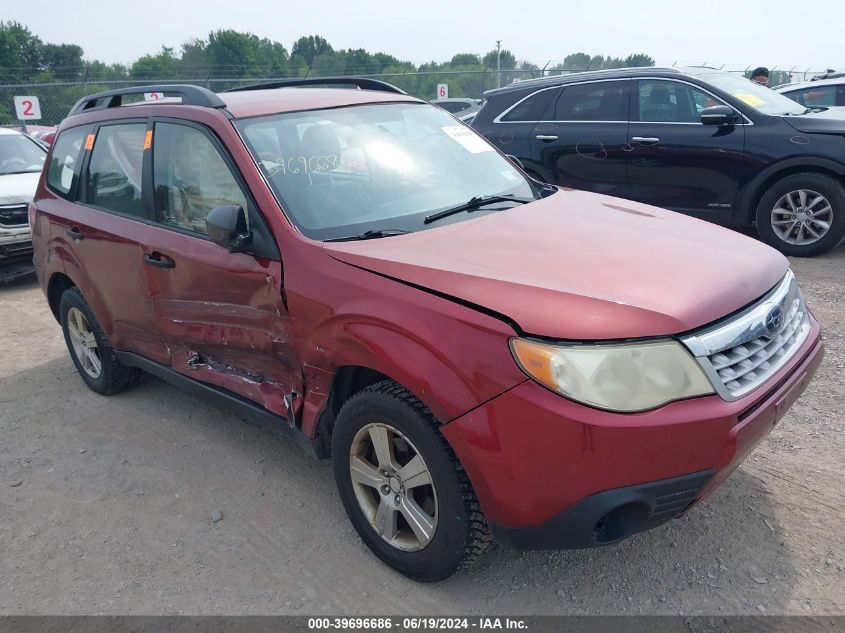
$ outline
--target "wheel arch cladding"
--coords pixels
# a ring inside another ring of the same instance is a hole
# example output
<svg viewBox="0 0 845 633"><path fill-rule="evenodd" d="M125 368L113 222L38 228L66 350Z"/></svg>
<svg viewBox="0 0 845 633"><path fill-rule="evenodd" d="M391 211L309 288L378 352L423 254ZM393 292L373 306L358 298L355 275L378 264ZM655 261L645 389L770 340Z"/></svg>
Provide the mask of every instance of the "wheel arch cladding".
<svg viewBox="0 0 845 633"><path fill-rule="evenodd" d="M301 358L306 377L306 387L302 431L311 438L331 431L334 417L346 400L369 385L388 379L400 385L422 402L441 423L446 423L525 379L511 359L506 337L492 331L477 327L457 328L448 334L438 328L425 327L419 322L416 327L401 326L388 315L347 314L334 316L322 324L310 337L309 352ZM462 337L465 345L477 346L479 353L462 355L456 358L442 351L457 345L452 336ZM493 336L499 341L499 353L494 352ZM490 360L481 364L477 360L485 358Z"/></svg>
<svg viewBox="0 0 845 633"><path fill-rule="evenodd" d="M59 308L62 296L65 291L70 288L76 286L72 279L65 274L57 272L52 275L49 280L47 290L47 294L48 304L53 315L57 322L61 323L61 318L59 312Z"/></svg>
<svg viewBox="0 0 845 633"><path fill-rule="evenodd" d="M738 218L749 225L754 223L758 205L765 194L775 183L784 178L800 173L810 173L828 176L838 181L845 186L845 166L823 159L790 159L790 160L775 164L759 173L748 185L743 195L740 207L742 216Z"/></svg>

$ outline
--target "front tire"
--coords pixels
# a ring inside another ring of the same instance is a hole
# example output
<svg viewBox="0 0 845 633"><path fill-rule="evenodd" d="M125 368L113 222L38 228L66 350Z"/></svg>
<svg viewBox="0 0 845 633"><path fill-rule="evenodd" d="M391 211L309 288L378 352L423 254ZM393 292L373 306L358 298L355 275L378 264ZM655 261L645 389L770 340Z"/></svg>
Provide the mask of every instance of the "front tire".
<svg viewBox="0 0 845 633"><path fill-rule="evenodd" d="M840 244L845 236L845 189L840 182L829 176L817 173L800 173L783 178L772 185L761 198L756 213L756 218L759 235L767 243L788 256L811 257L826 252Z"/></svg>
<svg viewBox="0 0 845 633"><path fill-rule="evenodd" d="M91 390L102 395L109 395L124 390L136 383L140 375L140 370L124 366L120 363L87 302L77 287L71 287L64 292L60 300L59 313L65 340L71 357L82 379Z"/></svg>
<svg viewBox="0 0 845 633"><path fill-rule="evenodd" d="M420 401L398 384L388 380L368 387L351 397L339 412L332 438L333 469L341 499L352 524L367 546L384 562L406 576L424 582L441 580L472 564L492 544L492 537L471 485L457 458L439 431L437 420Z"/></svg>

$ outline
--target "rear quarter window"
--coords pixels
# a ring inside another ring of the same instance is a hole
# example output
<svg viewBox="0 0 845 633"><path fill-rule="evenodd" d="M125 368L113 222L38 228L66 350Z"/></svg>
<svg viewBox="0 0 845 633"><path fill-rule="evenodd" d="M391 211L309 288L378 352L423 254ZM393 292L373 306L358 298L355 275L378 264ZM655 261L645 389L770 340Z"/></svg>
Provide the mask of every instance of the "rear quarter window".
<svg viewBox="0 0 845 633"><path fill-rule="evenodd" d="M70 128L62 132L54 143L48 167L47 178L47 184L49 188L62 197L69 197L76 184L78 178L80 153L84 139L89 128Z"/></svg>
<svg viewBox="0 0 845 633"><path fill-rule="evenodd" d="M515 122L535 122L541 120L553 99L559 94L560 90L559 88L540 90L529 95L520 101L518 99L514 106L501 117L500 121Z"/></svg>

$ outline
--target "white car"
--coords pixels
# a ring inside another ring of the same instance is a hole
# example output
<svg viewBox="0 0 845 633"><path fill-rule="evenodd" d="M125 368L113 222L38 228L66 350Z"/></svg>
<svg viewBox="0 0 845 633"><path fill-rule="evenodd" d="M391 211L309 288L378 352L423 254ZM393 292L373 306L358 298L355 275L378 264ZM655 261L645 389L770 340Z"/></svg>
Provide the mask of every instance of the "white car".
<svg viewBox="0 0 845 633"><path fill-rule="evenodd" d="M0 283L7 283L33 273L31 235L28 220L28 206L34 195L46 156L46 151L43 146L27 136L15 130L0 128Z"/></svg>
<svg viewBox="0 0 845 633"><path fill-rule="evenodd" d="M775 87L774 90L808 108L829 107L845 107L845 77L827 79L798 83L787 84Z"/></svg>

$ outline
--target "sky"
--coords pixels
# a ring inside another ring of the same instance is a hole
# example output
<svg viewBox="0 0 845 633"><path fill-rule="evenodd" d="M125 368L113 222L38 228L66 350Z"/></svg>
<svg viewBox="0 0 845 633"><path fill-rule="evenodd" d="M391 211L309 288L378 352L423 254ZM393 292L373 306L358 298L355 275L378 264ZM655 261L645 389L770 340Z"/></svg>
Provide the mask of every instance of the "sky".
<svg viewBox="0 0 845 633"><path fill-rule="evenodd" d="M5 0L0 19L20 21L48 43L76 43L84 48L86 58L128 64L144 54L158 51L164 45L177 49L187 40L207 37L208 31L225 28L245 31L283 43L288 48L300 35L321 34L336 48L364 48L372 52L385 52L413 62L446 61L459 52L484 53L494 48L497 39L518 58L543 65L548 61L561 61L570 52L623 56L639 51L653 56L659 65L707 64L734 69L759 66L801 70L845 69L845 47L841 33L845 19L845 0L815 0L811 3L779 0L578 0L535 0L527 4L505 0L413 0L305 0L148 0L140 1L90 0L43 0L36 2Z"/></svg>

